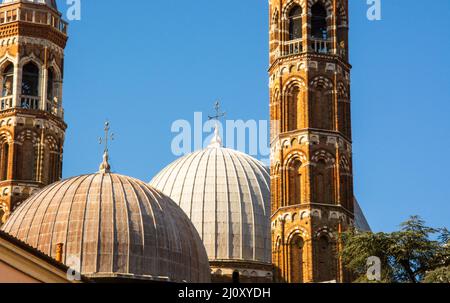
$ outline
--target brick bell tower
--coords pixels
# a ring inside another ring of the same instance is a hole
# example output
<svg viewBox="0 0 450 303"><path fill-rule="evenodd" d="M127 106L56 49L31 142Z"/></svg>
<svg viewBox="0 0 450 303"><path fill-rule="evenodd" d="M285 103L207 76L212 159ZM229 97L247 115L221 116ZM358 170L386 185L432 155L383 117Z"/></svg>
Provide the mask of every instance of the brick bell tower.
<svg viewBox="0 0 450 303"><path fill-rule="evenodd" d="M348 54L348 0L269 0L270 20L270 111L272 123L271 132L272 220L273 262L275 266L275 278L277 282L303 283L314 282L347 282L350 275L342 268L339 256L340 244L340 233L354 224L354 209L352 165L352 144L350 106L350 68Z"/></svg>
<svg viewBox="0 0 450 303"><path fill-rule="evenodd" d="M61 19L62 15L57 9L55 0L2 0L0 7L0 69L1 87L0 110L0 222L5 221L11 211L21 202L44 186L61 179L62 172L62 155L66 127L62 103L62 93L64 54L67 38L67 23Z"/></svg>

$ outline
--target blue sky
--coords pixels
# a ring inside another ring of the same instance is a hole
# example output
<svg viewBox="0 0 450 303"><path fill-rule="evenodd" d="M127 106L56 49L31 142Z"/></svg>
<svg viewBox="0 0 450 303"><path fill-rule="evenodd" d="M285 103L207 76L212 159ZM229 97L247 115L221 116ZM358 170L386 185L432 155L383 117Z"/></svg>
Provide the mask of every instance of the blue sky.
<svg viewBox="0 0 450 303"><path fill-rule="evenodd" d="M101 161L102 148L98 143L105 119L110 119L116 139L111 148L111 160L114 171L148 181L160 170L176 158L171 151L171 142L175 136L171 131L171 124L178 119L193 121L195 111L211 114L214 100L220 98L228 119L268 120L268 0L126 1L110 0L82 1L81 21L70 21L70 38L66 53L64 88L65 119L68 124L64 156L64 177L95 172ZM450 163L447 159L450 153L450 0L422 1L382 0L382 21L371 22L366 19L367 4L365 0L350 0L350 46L351 50L355 185L355 192L372 226L375 231L392 231L410 215L419 214L433 226L450 226ZM67 7L64 1L59 1L59 9L65 13Z"/></svg>

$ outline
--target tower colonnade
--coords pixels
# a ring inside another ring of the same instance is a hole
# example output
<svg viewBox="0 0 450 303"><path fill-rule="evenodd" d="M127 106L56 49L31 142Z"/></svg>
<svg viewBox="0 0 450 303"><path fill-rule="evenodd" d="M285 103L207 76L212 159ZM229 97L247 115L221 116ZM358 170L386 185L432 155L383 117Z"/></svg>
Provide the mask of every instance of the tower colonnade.
<svg viewBox="0 0 450 303"><path fill-rule="evenodd" d="M280 1L270 1L270 18L269 22L270 26L270 59L271 63L277 59L308 52L337 55L345 61L348 61L348 16L347 12L348 8L348 4L341 0L292 0L288 1L282 0Z"/></svg>
<svg viewBox="0 0 450 303"><path fill-rule="evenodd" d="M2 48L11 46L7 52L3 51L0 63L2 86L1 90L0 109L5 110L11 108L22 108L46 111L63 119L62 94L63 64L56 62L64 57L64 49L67 36L67 23L61 19L61 13L45 5L30 3L11 2L11 4L3 4L0 11L1 43ZM25 47L33 43L43 45L42 54ZM19 46L23 47L18 55L14 53L13 48L18 52ZM56 39L48 39L54 35Z"/></svg>

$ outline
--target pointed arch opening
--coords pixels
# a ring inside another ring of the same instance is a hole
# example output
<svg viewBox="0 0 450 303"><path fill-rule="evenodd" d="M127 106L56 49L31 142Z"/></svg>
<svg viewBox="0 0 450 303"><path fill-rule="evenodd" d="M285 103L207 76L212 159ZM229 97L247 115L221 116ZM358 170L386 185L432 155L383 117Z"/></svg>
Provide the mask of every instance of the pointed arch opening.
<svg viewBox="0 0 450 303"><path fill-rule="evenodd" d="M297 5L294 5L289 12L288 18L289 26L289 40L293 40L302 39L302 10L301 6Z"/></svg>
<svg viewBox="0 0 450 303"><path fill-rule="evenodd" d="M333 104L332 95L329 90L319 85L311 92L312 96L312 124L313 128L320 129L329 130L333 130L333 114L332 116L333 108Z"/></svg>
<svg viewBox="0 0 450 303"><path fill-rule="evenodd" d="M315 199L317 203L324 204L326 200L325 197L325 190L326 192L324 177L323 171L321 171L317 173L315 177L315 190L316 196L315 194L316 199Z"/></svg>
<svg viewBox="0 0 450 303"><path fill-rule="evenodd" d="M289 164L287 168L288 193L288 206L298 205L302 203L302 184L303 180L302 163L299 159L293 159Z"/></svg>
<svg viewBox="0 0 450 303"><path fill-rule="evenodd" d="M302 7L296 3L288 12L287 17L287 24L285 25L287 28L287 32L285 38L286 42L283 48L283 55L291 55L298 54L303 52L303 14Z"/></svg>
<svg viewBox="0 0 450 303"><path fill-rule="evenodd" d="M289 95L288 114L289 118L288 119L288 131L293 131L297 129L298 121L298 111L300 94L300 90L296 85L291 91Z"/></svg>
<svg viewBox="0 0 450 303"><path fill-rule="evenodd" d="M305 119L304 92L299 85L295 84L287 91L286 101L287 103L285 107L286 112L285 119L286 117L285 131L293 131L301 129L305 127Z"/></svg>
<svg viewBox="0 0 450 303"><path fill-rule="evenodd" d="M330 168L324 159L319 159L315 166L314 181L314 199L316 203L323 204L333 204L334 202L333 191L334 193L333 170L331 167Z"/></svg>
<svg viewBox="0 0 450 303"><path fill-rule="evenodd" d="M1 111L12 107L14 80L14 66L11 62L7 61L3 66L3 68L1 72L2 82L2 86L0 107Z"/></svg>
<svg viewBox="0 0 450 303"><path fill-rule="evenodd" d="M310 50L319 53L329 53L331 50L331 43L329 39L328 25L327 16L327 10L321 2L317 2L312 6L311 11L311 34L310 32L311 39L310 46Z"/></svg>
<svg viewBox="0 0 450 303"><path fill-rule="evenodd" d="M311 11L311 34L312 38L324 40L328 39L327 13L326 9L322 3L321 2L317 2L312 6Z"/></svg>
<svg viewBox="0 0 450 303"><path fill-rule="evenodd" d="M52 137L47 137L45 142L46 142L44 150L45 150L44 155L44 161L43 163L44 167L43 172L44 172L43 176L45 184L50 184L60 180L61 176L61 160L59 146L58 141Z"/></svg>
<svg viewBox="0 0 450 303"><path fill-rule="evenodd" d="M14 74L14 66L11 62L7 62L2 71L2 97L10 96L13 94Z"/></svg>
<svg viewBox="0 0 450 303"><path fill-rule="evenodd" d="M29 139L25 139L21 145L18 149L18 153L17 155L18 159L17 172L18 179L24 181L36 181L36 171L37 153L37 149L34 143Z"/></svg>
<svg viewBox="0 0 450 303"><path fill-rule="evenodd" d="M39 78L40 70L38 66L33 62L31 61L23 66L22 73L22 93L21 104L22 108L33 109L39 109Z"/></svg>
<svg viewBox="0 0 450 303"><path fill-rule="evenodd" d="M38 96L39 94L39 68L34 62L30 62L23 66L22 81L22 93L23 95L34 96Z"/></svg>

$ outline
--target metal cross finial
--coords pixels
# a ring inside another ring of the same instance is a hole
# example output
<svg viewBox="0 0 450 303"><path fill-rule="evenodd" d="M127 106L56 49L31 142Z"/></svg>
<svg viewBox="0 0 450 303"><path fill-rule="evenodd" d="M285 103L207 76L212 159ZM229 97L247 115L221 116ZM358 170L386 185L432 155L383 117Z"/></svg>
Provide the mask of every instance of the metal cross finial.
<svg viewBox="0 0 450 303"><path fill-rule="evenodd" d="M221 112L220 109L220 103L218 100L215 104L215 108L216 114L215 116L208 116L209 121L210 120L215 120L215 126L214 135L209 146L212 147L218 148L222 147L222 140L219 133L220 125L219 119L225 116L226 114L225 112Z"/></svg>
<svg viewBox="0 0 450 303"><path fill-rule="evenodd" d="M104 138L100 138L99 140L100 144L104 144L104 148L103 161L100 166L100 173L107 174L105 173L110 173L111 169L111 167L109 163L109 153L108 146L109 140L114 140L114 134L110 133L109 134L110 129L110 125L109 121L105 121L105 126L104 128L105 134Z"/></svg>
<svg viewBox="0 0 450 303"><path fill-rule="evenodd" d="M114 139L114 135L113 133L109 134L110 128L110 122L106 120L104 130L105 133L104 138L100 137L99 139L99 143L102 144L104 144L104 151L106 154L109 150L108 148L109 146L109 140L113 141Z"/></svg>
<svg viewBox="0 0 450 303"><path fill-rule="evenodd" d="M216 114L215 116L208 116L208 119L211 120L217 120L217 121L221 118L225 116L227 114L224 112L220 112L220 103L221 102L217 101L214 108L215 108Z"/></svg>

